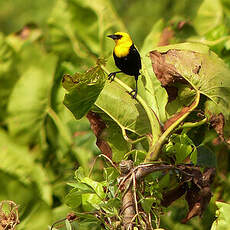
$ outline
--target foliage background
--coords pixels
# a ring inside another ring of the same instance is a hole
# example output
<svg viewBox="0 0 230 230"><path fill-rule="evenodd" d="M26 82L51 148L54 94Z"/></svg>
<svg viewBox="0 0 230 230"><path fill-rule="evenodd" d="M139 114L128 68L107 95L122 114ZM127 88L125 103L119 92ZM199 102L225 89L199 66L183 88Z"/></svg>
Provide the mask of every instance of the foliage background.
<svg viewBox="0 0 230 230"><path fill-rule="evenodd" d="M207 45L230 65L230 0L224 0L134 0L57 0L41 1L23 0L0 0L0 147L0 200L12 200L20 205L19 211L21 223L17 229L45 229L55 221L64 217L70 210L64 203L64 198L70 188L65 182L71 182L75 169L82 165L86 173L99 151L95 145L95 138L86 119L76 121L71 113L64 107L63 102L65 91L61 85L61 80L64 73L82 72L94 64L98 57L110 58L113 44L105 35L122 30L130 33L138 47L142 47L147 36L152 32L151 50L161 42L163 31L167 27L171 34L169 38L170 43L189 41L201 42ZM162 217L162 227L173 229L209 229L214 219L214 200L219 199L230 202L229 150L225 145L211 146L217 154L218 170L218 178L213 189L214 195L211 203L202 220L195 218L186 227L178 222L184 214L184 206L179 202L170 209L167 216ZM95 179L100 179L103 166L103 161L97 161ZM215 134L209 132L205 138L210 141L215 138ZM182 30L178 26L178 22L186 22Z"/></svg>

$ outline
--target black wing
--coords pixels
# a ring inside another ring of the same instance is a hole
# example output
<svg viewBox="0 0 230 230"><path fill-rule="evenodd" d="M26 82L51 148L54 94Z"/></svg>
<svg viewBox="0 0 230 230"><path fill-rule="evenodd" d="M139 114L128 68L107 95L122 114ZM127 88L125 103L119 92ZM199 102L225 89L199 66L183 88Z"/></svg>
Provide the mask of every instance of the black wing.
<svg viewBox="0 0 230 230"><path fill-rule="evenodd" d="M134 76L138 76L139 75L139 71L141 68L141 60L140 55L136 48L135 47L134 43L130 48L129 53L127 56L120 58L116 57L116 56L113 52L114 59L117 66L121 71L128 75Z"/></svg>

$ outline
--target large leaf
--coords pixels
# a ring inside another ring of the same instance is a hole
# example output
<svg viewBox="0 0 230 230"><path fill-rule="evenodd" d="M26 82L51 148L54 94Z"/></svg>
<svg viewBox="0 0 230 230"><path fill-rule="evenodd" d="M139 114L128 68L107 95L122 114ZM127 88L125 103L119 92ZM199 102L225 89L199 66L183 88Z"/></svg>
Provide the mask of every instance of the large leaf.
<svg viewBox="0 0 230 230"><path fill-rule="evenodd" d="M0 120L2 120L6 118L6 109L8 102L9 96L18 77L16 66L17 62L16 54L12 47L8 44L5 37L0 33L0 112Z"/></svg>
<svg viewBox="0 0 230 230"><path fill-rule="evenodd" d="M215 221L213 222L211 230L227 230L229 229L230 221L229 213L230 211L230 204L225 203L221 202L216 202L217 208L218 208L216 212L216 217L217 217Z"/></svg>
<svg viewBox="0 0 230 230"><path fill-rule="evenodd" d="M69 93L65 95L64 103L69 110L73 113L77 120L83 117L90 109L96 100L104 86L105 80L105 74L103 70L101 69L100 65L97 65L97 66L90 69L86 72L82 74L76 73L76 74L72 76L68 75L64 75L63 80L63 85L68 91L69 89Z"/></svg>
<svg viewBox="0 0 230 230"><path fill-rule="evenodd" d="M198 34L202 35L206 33L222 23L223 16L223 12L221 2L220 0L204 0L199 9L197 13L197 15L193 23L195 28L198 33Z"/></svg>
<svg viewBox="0 0 230 230"><path fill-rule="evenodd" d="M149 58L149 53L153 48L157 47L158 43L160 39L161 33L163 29L164 24L162 20L159 20L153 27L151 31L145 40L143 46L141 50L142 59L142 63L143 67L142 72L144 76L144 80L142 77L143 86L144 84L144 89L140 91L140 95L145 99L148 104L156 114L159 119L162 123L166 120L166 116L165 107L167 103L168 99L168 97L165 89L161 86L160 82L156 77L153 71L152 70L151 62Z"/></svg>
<svg viewBox="0 0 230 230"><path fill-rule="evenodd" d="M129 130L139 135L143 135L149 133L150 131L148 118L144 110L140 104L135 100L119 85L115 82L113 82L105 85L105 86L94 105L98 107L114 120L119 126L123 129Z"/></svg>
<svg viewBox="0 0 230 230"><path fill-rule="evenodd" d="M78 24L80 21L79 28L77 35L81 37L81 40L85 42L85 45L89 45L91 44L84 39L89 38L89 34L92 38L94 34L94 37L99 40L95 40L100 51L100 55L107 55L110 50L111 46L108 46L108 40L105 36L109 33L117 31L125 31L126 29L121 19L119 18L110 1L104 0L99 0L95 1L87 0L84 1L80 0L71 0L77 4L77 9L81 10L81 12L85 11L89 9L96 14L97 20L91 21L93 22L85 21L83 22L80 17L83 17L80 15L75 13L75 19ZM83 29L87 26L87 30ZM98 42L101 44L98 46ZM99 53L98 51L95 53ZM88 19L88 14L87 17Z"/></svg>
<svg viewBox="0 0 230 230"><path fill-rule="evenodd" d="M0 6L1 10L0 15L0 27L3 32L8 34L9 33L15 32L21 29L26 25L30 23L35 23L39 25L45 25L46 21L49 16L51 10L55 1L53 0L48 1L50 2L46 2L46 0L37 1L29 0L24 0L22 5L21 0L11 0L7 1L0 1ZM43 6L45 5L46 7Z"/></svg>
<svg viewBox="0 0 230 230"><path fill-rule="evenodd" d="M0 163L1 161L0 167L1 171L7 173L16 177L19 181L25 185L30 186L34 183L36 184L38 189L40 193L41 199L47 202L45 203L51 204L51 188L48 183L48 179L46 173L43 168L39 164L35 162L33 155L28 151L26 147L15 144L15 140L9 137L4 131L0 130Z"/></svg>
<svg viewBox="0 0 230 230"><path fill-rule="evenodd" d="M156 67L163 66L164 70L166 74L160 76L164 76L166 80L169 75L171 76L176 75L184 79L196 90L207 97L208 101L207 109L209 113L218 114L222 112L225 118L225 120L229 120L230 112L230 71L225 63L214 53L209 50L206 46L197 44L187 43L182 44L177 44L159 48L155 51L151 52L151 56L154 69L156 72Z"/></svg>
<svg viewBox="0 0 230 230"><path fill-rule="evenodd" d="M12 136L17 136L17 140L21 141L25 143L30 142L35 142L37 138L42 126L47 113L50 101L50 96L56 64L57 59L54 55L43 52L39 47L34 45L28 44L23 47L21 54L21 60L18 66L19 71L21 75L14 88L10 98L8 107L9 117L8 123L10 132Z"/></svg>
<svg viewBox="0 0 230 230"><path fill-rule="evenodd" d="M108 143L112 151L112 158L114 162L119 162L124 159L124 155L131 150L131 144L126 141L122 135L122 132L120 128L116 123L111 121L107 121L106 124L106 129L102 132L101 137L102 138Z"/></svg>
<svg viewBox="0 0 230 230"><path fill-rule="evenodd" d="M77 57L83 59L84 59L84 65L91 63L92 65L92 59L88 57L95 57L95 55L108 55L112 49L111 44L105 36L115 31L125 30L123 23L117 15L109 1L103 0L94 1L86 0L87 1L73 0L69 1L61 0L56 2L55 6L48 21L49 29L47 32L50 39L46 42L53 50L59 52L63 57L67 57L72 59Z"/></svg>
<svg viewBox="0 0 230 230"><path fill-rule="evenodd" d="M33 230L43 229L47 229L48 224L50 224L52 220L52 211L50 207L44 202L40 201L41 202L37 201L36 204L32 205L28 211L28 214L23 220L17 227L18 230L30 229Z"/></svg>

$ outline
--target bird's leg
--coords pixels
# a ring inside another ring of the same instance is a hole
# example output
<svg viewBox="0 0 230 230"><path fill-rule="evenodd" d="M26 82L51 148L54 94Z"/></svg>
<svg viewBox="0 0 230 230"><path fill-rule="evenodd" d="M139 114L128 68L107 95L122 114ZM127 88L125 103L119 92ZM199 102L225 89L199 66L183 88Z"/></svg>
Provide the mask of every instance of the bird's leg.
<svg viewBox="0 0 230 230"><path fill-rule="evenodd" d="M137 85L138 77L139 76L135 76L136 85L135 90L133 90L129 93L132 97L134 100L136 98L138 89ZM134 93L134 94L133 95L133 93Z"/></svg>
<svg viewBox="0 0 230 230"><path fill-rule="evenodd" d="M112 72L108 75L108 79L112 81L111 82L113 81L117 73L121 73L123 71L115 71L117 72Z"/></svg>

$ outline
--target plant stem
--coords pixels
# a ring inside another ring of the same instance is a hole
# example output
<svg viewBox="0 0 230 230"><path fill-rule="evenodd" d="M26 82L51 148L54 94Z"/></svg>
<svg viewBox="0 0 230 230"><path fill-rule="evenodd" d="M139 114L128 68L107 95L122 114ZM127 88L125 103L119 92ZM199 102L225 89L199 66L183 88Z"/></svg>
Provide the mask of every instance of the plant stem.
<svg viewBox="0 0 230 230"><path fill-rule="evenodd" d="M195 100L187 112L185 113L177 120L166 130L165 131L160 137L156 143L156 144L152 146L152 147L148 153L145 159L145 162L149 162L157 159L157 158L162 146L167 139L167 138L172 131L190 114L194 109L198 106L200 98L200 93L201 92L197 91L196 99Z"/></svg>
<svg viewBox="0 0 230 230"><path fill-rule="evenodd" d="M150 123L151 131L152 136L154 136L154 130L156 129L155 126L155 121L154 117L155 115L152 111L151 109L142 98L142 97L137 94L136 98L139 103L141 104L145 111L148 117ZM132 89L120 80L117 78L115 78L115 81L129 92L133 90ZM158 119L156 116L156 120L158 121Z"/></svg>
<svg viewBox="0 0 230 230"><path fill-rule="evenodd" d="M179 129L184 128L192 128L200 126L204 124L208 121L208 119L206 116L205 118L197 122L187 122L182 125L183 126L178 127Z"/></svg>

